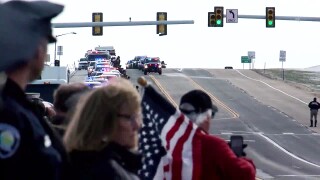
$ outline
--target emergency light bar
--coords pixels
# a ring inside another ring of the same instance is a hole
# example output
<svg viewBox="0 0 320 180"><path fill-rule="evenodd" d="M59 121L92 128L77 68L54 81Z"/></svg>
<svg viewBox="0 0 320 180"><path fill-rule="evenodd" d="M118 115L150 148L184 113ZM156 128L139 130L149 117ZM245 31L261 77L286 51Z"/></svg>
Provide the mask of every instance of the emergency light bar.
<svg viewBox="0 0 320 180"><path fill-rule="evenodd" d="M108 68L111 67L107 64L103 65L97 65L96 67Z"/></svg>
<svg viewBox="0 0 320 180"><path fill-rule="evenodd" d="M96 61L105 61L107 59L105 58L95 58Z"/></svg>

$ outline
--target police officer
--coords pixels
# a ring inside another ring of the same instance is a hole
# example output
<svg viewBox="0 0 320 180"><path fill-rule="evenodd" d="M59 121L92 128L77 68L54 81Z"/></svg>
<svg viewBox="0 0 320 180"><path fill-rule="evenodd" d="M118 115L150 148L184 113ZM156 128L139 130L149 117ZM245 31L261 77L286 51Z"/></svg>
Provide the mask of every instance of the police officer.
<svg viewBox="0 0 320 180"><path fill-rule="evenodd" d="M320 109L320 103L316 101L318 100L315 98L314 97L313 101L311 101L308 105L308 106L310 109L310 127L313 127L313 116L315 120L314 127L318 126L317 125L317 119L318 109Z"/></svg>
<svg viewBox="0 0 320 180"><path fill-rule="evenodd" d="M67 165L67 157L61 142L56 138L55 134L47 123L33 108L31 103L27 98L24 92L28 82L35 80L42 72L47 51L47 45L57 40L52 36L51 19L59 14L63 11L63 6L43 1L35 1L31 2L23 1L10 1L0 4L0 72L6 72L6 81L2 88L0 96L1 103L0 112L0 180L15 179L39 179L54 180L63 179Z"/></svg>
<svg viewBox="0 0 320 180"><path fill-rule="evenodd" d="M116 67L120 67L121 59L120 61L120 56L117 56L117 58L115 62L116 62Z"/></svg>

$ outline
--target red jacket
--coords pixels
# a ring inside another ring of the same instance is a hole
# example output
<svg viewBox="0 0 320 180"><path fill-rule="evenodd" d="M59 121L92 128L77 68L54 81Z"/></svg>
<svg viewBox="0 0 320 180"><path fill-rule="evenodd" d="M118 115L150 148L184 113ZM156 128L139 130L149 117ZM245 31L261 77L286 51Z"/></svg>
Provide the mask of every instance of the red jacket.
<svg viewBox="0 0 320 180"><path fill-rule="evenodd" d="M229 146L224 140L214 136L208 134L204 134L201 136L201 142L202 146L201 151L202 160L201 169L201 179L206 180L255 180L256 170L253 161L247 158L242 157L238 158L233 152Z"/></svg>

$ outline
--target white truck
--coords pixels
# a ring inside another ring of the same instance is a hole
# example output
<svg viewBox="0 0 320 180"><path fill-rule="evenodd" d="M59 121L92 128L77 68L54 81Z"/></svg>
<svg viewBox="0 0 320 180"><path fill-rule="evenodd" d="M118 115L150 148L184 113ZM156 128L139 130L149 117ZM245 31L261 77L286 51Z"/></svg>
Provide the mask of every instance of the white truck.
<svg viewBox="0 0 320 180"><path fill-rule="evenodd" d="M110 56L116 56L115 48L112 46L97 46L99 47L95 47L95 51L100 52L104 52L108 51Z"/></svg>
<svg viewBox="0 0 320 180"><path fill-rule="evenodd" d="M88 62L87 58L80 58L80 60L78 62L78 70L83 70L81 69L87 70L89 62L88 64Z"/></svg>
<svg viewBox="0 0 320 180"><path fill-rule="evenodd" d="M54 92L61 84L65 84L69 82L69 73L67 67L53 66L45 66L43 71L40 77L27 85L26 92L29 93L40 93L40 98L41 98L45 101L52 103L53 103L53 96Z"/></svg>

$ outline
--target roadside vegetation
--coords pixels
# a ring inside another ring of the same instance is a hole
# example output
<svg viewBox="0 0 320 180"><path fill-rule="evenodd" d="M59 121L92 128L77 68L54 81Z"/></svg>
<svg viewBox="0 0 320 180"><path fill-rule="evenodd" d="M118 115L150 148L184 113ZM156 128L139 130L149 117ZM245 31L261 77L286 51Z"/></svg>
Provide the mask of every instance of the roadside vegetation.
<svg viewBox="0 0 320 180"><path fill-rule="evenodd" d="M284 81L293 85L299 88L304 88L310 91L315 93L315 95L319 96L320 94L320 72L305 71L299 70L286 70L285 68L284 73ZM262 75L271 79L279 80L283 81L283 74L282 69L254 69L252 70L256 72L261 75Z"/></svg>

